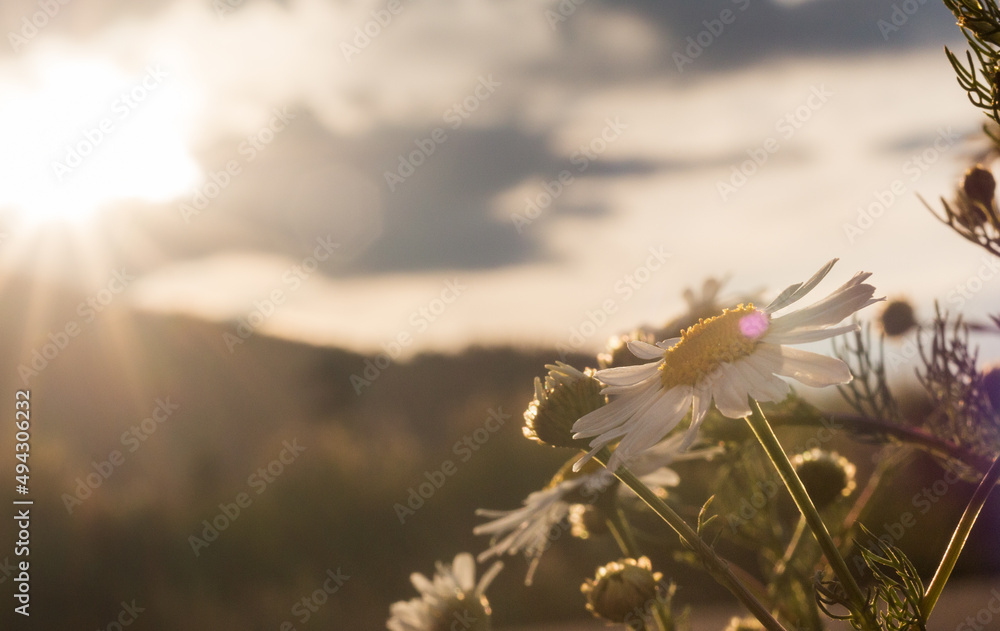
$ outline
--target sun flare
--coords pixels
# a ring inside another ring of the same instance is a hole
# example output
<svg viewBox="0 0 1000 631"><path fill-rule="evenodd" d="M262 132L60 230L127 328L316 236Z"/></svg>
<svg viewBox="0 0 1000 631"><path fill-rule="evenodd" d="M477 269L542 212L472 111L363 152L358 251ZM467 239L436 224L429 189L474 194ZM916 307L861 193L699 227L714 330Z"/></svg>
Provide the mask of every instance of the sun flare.
<svg viewBox="0 0 1000 631"><path fill-rule="evenodd" d="M30 73L0 73L0 117L9 123L0 128L0 142L5 149L0 156L0 209L12 213L15 223L33 225L52 222L85 223L104 207L130 199L156 203L168 201L191 187L198 179L198 167L187 148L185 113L191 110L183 92L167 68L153 63L129 73L104 60L70 59L55 60L37 59Z"/></svg>

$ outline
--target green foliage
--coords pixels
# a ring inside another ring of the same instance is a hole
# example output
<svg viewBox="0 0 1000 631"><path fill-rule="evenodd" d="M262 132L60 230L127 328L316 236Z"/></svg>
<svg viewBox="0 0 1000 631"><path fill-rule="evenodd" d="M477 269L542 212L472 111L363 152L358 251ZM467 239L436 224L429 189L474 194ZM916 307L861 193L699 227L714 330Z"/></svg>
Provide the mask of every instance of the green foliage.
<svg viewBox="0 0 1000 631"><path fill-rule="evenodd" d="M884 338L880 338L876 349L871 340L871 326L865 325L853 333L833 342L836 355L850 367L854 379L850 383L838 387L845 400L861 415L876 419L894 421L899 418L899 409L888 385L884 355Z"/></svg>
<svg viewBox="0 0 1000 631"><path fill-rule="evenodd" d="M946 48L946 53L956 74L959 83L966 92L972 104L983 110L996 122L1000 124L1000 99L998 95L997 79L1000 56L1000 8L991 0L944 0L945 4L958 19L958 23L972 50L966 53L968 66L965 66L956 54Z"/></svg>
<svg viewBox="0 0 1000 631"><path fill-rule="evenodd" d="M859 546L864 560L877 582L871 601L876 611L881 628L890 631L926 631L926 620L919 607L924 593L924 585L912 564L903 552L892 544L877 538L861 524L864 541Z"/></svg>

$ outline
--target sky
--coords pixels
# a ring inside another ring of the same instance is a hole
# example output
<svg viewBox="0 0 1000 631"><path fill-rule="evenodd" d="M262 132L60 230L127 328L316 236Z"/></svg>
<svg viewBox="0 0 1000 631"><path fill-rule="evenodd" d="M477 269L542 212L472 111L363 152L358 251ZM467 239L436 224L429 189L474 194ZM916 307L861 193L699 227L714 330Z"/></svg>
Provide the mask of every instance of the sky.
<svg viewBox="0 0 1000 631"><path fill-rule="evenodd" d="M723 0L704 2L626 2L523 0L164 0L149 2L3 2L0 21L7 43L0 46L0 270L53 277L91 295L126 278L119 300L133 310L193 315L257 334L403 356L426 350L454 351L471 344L526 344L594 351L616 332L669 319L683 309L682 292L709 277L725 278L732 296L758 290L771 295L839 257L827 289L866 269L881 294L914 298L923 317L931 317L933 300L979 318L997 307L997 290L983 276L985 254L942 226L919 200L949 197L972 155L985 147L978 132L985 118L966 101L943 54L943 45L962 46L961 36L943 5L919 2Z"/></svg>

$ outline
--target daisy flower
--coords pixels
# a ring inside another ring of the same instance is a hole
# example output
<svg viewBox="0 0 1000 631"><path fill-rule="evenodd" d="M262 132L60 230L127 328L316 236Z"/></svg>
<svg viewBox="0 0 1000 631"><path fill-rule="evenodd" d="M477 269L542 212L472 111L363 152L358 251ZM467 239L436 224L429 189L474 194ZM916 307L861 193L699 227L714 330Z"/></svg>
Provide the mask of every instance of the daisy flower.
<svg viewBox="0 0 1000 631"><path fill-rule="evenodd" d="M386 625L390 631L445 631L460 623L462 628L480 631L488 630L491 612L489 604L484 595L485 590L502 568L502 563L497 562L475 583L475 561L469 552L458 553L451 565L438 562L436 575L431 580L419 573L413 573L409 579L422 597L392 604L390 610L391 616Z"/></svg>
<svg viewBox="0 0 1000 631"><path fill-rule="evenodd" d="M595 374L606 386L601 393L618 396L614 401L579 418L573 426L573 438L592 438L590 451L574 465L581 468L600 448L620 440L607 466L612 472L661 440L691 411L691 425L688 434L691 439L713 400L720 413L728 418L742 418L751 414L748 397L764 402L780 401L789 394L790 385L779 377L789 377L809 386L820 387L847 383L853 378L847 365L838 359L787 346L816 341L857 330L858 324L836 325L861 309L883 299L873 299L874 287L864 283L871 273L860 272L828 296L810 306L778 316L773 315L803 298L827 275L838 259L831 260L808 281L790 286L762 310L751 304L742 305L689 327L678 337L654 345L638 341L629 343L629 349L638 357L654 362L639 365L605 369Z"/></svg>
<svg viewBox="0 0 1000 631"><path fill-rule="evenodd" d="M522 552L530 561L525 583L530 585L542 554L566 529L559 527L575 505L594 505L603 492L617 484L617 478L594 461L577 471L574 458L565 464L544 489L530 493L520 508L508 511L480 509L475 514L493 519L474 528L474 535L492 535L492 545L477 557L480 562L491 557ZM662 488L676 486L680 477L666 465L676 461L710 457L720 452L719 447L681 453L685 436L677 435L640 454L629 464L647 485Z"/></svg>

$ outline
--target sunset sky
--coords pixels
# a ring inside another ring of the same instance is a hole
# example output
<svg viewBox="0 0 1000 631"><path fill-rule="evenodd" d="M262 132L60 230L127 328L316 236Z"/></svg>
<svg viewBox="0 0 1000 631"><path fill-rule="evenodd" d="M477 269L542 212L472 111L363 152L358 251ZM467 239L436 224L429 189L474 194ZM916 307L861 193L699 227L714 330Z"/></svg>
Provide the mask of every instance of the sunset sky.
<svg viewBox="0 0 1000 631"><path fill-rule="evenodd" d="M888 0L655 2L423 0L197 0L52 2L4 2L0 16L7 42L0 50L0 200L3 234L0 262L6 270L53 276L95 293L122 269L132 278L122 298L134 309L191 314L278 336L369 351L404 337L403 352L458 349L469 343L571 344L596 350L609 335L639 323L663 321L683 308L682 291L709 276L727 277L731 293L778 289L806 278L830 258L841 257L829 288L861 269L872 271L880 293L912 296L929 318L933 299L977 317L998 306L990 281L961 301L955 291L979 273L984 255L939 224L917 199L950 196L972 153L984 147L976 132L984 121L956 84L942 45L963 45L954 21L939 3L907 4L912 14L897 14ZM887 208L870 222L858 214L875 203Z"/></svg>

